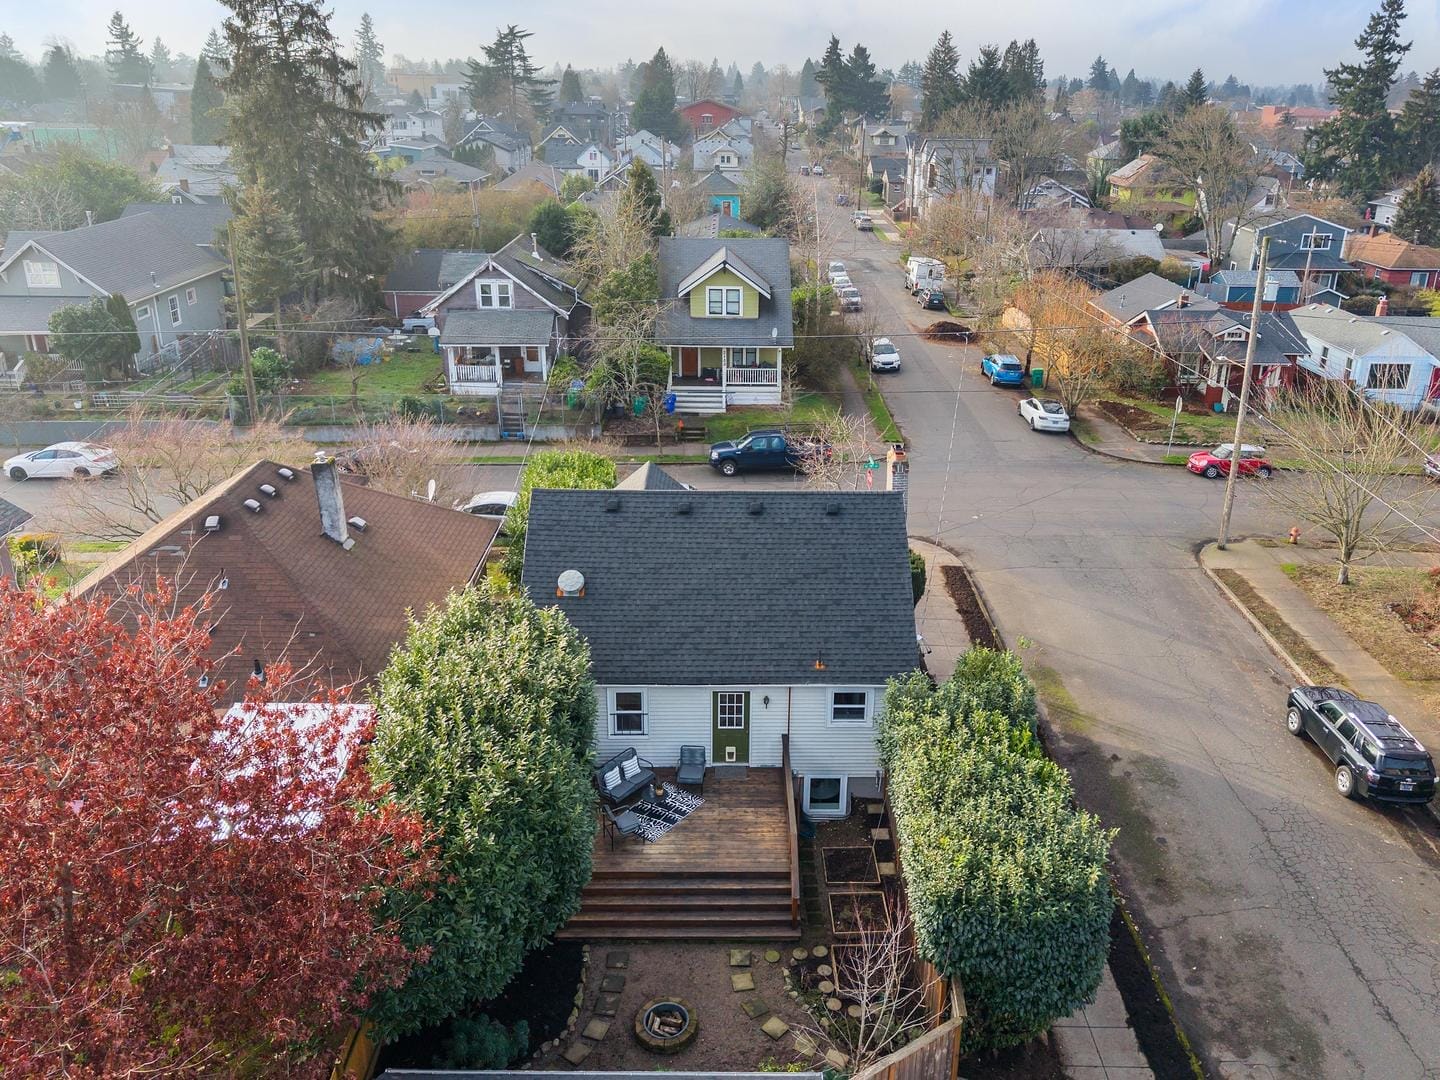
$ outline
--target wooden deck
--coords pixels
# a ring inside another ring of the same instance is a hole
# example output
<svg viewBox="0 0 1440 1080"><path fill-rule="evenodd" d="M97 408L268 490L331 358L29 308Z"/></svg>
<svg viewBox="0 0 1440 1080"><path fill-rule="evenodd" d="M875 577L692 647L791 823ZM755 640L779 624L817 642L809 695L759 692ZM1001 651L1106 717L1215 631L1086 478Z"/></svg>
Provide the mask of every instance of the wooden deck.
<svg viewBox="0 0 1440 1080"><path fill-rule="evenodd" d="M661 940L688 938L777 940L799 936L792 921L789 822L780 768L758 768L723 778L710 769L702 793L704 804L654 844L617 836L613 852L603 829L597 832L592 880L583 893L581 910L560 933L560 937L590 939L623 938ZM657 770L660 779L673 781L673 770Z"/></svg>

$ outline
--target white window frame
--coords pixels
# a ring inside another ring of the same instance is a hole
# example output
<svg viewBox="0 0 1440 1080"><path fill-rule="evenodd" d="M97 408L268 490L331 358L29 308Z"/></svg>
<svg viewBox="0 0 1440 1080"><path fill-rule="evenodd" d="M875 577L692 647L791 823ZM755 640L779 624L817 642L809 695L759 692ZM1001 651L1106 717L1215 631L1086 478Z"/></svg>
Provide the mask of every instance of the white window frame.
<svg viewBox="0 0 1440 1080"><path fill-rule="evenodd" d="M195 287L187 287L185 294L186 306L194 306L198 301L198 294Z"/></svg>
<svg viewBox="0 0 1440 1080"><path fill-rule="evenodd" d="M648 715L648 695L645 687L611 687L607 691L609 734L615 738L647 738L649 734ZM640 713L641 731L621 731L618 727L618 715L622 713L628 716L634 715L635 710L618 708L617 697L622 694L638 694L640 698Z"/></svg>
<svg viewBox="0 0 1440 1080"><path fill-rule="evenodd" d="M730 286L706 286L706 312L708 317L721 318L738 318L743 317L743 291L740 287ZM719 294L720 309L718 313L714 311L713 298ZM735 301L735 310L732 314L728 309L732 294Z"/></svg>
<svg viewBox="0 0 1440 1080"><path fill-rule="evenodd" d="M23 263L27 287L31 288L58 289L62 287L62 282L58 263L52 260L35 260L25 259Z"/></svg>
<svg viewBox="0 0 1440 1080"><path fill-rule="evenodd" d="M509 310L513 308L513 293L512 282L504 278L476 280L476 296L477 308L484 310Z"/></svg>
<svg viewBox="0 0 1440 1080"><path fill-rule="evenodd" d="M822 817L830 816L841 817L845 816L848 803L848 777L832 775L808 775L804 776L803 791L803 810L806 815ZM811 798L811 784L818 780L839 780L840 788L838 806L814 808Z"/></svg>
<svg viewBox="0 0 1440 1080"><path fill-rule="evenodd" d="M143 304L135 309L135 316L137 322L148 320L152 317L152 307L148 304Z"/></svg>
<svg viewBox="0 0 1440 1080"><path fill-rule="evenodd" d="M746 717L748 702L748 691L716 691L716 712L715 725L718 731L743 731L747 729ZM727 707L733 709L738 708L738 714L733 713L727 716ZM738 718L738 723L726 723L727 719L732 721Z"/></svg>
<svg viewBox="0 0 1440 1080"><path fill-rule="evenodd" d="M1365 389L1386 392L1403 391L1408 387L1413 371L1413 365L1409 362L1400 362L1383 361L1371 363L1367 368ZM1374 385L1376 370L1381 369L1395 369L1396 373L1403 371L1403 376L1398 385L1390 385L1380 386Z"/></svg>
<svg viewBox="0 0 1440 1080"><path fill-rule="evenodd" d="M870 727L873 723L873 692L867 687L833 687L829 690L828 719L829 725L833 727ZM837 716L837 709L853 710L856 706L852 704L840 705L836 699L839 694L860 694L864 695L863 716L859 717L849 716Z"/></svg>
<svg viewBox="0 0 1440 1080"><path fill-rule="evenodd" d="M1422 271L1412 271L1409 284L1413 287L1427 287L1431 271L1420 270Z"/></svg>
<svg viewBox="0 0 1440 1080"><path fill-rule="evenodd" d="M728 365L732 367L760 367L760 362L757 347L730 347L729 352ZM746 355L753 354L753 358Z"/></svg>
<svg viewBox="0 0 1440 1080"><path fill-rule="evenodd" d="M1311 232L1302 234L1300 246L1301 250L1316 251L1329 251L1333 245L1334 235L1330 233L1322 233L1317 230L1312 230Z"/></svg>
<svg viewBox="0 0 1440 1080"><path fill-rule="evenodd" d="M169 312L172 327L177 327L181 325L183 321L182 311L180 299L178 294L171 294L167 299L167 305Z"/></svg>

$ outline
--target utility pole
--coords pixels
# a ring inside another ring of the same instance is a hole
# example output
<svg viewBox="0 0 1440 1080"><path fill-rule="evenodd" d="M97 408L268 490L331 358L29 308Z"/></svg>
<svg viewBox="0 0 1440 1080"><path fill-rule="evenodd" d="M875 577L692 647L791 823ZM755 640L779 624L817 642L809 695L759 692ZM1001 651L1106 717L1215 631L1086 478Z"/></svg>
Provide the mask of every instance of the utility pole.
<svg viewBox="0 0 1440 1080"><path fill-rule="evenodd" d="M1264 286L1270 238L1265 236L1261 243L1250 325L1245 354L1241 390L1226 481L1217 547L1222 550L1226 548L1242 449L1242 428L1246 415L1252 378L1252 368L1259 332L1259 324L1263 308Z"/></svg>
<svg viewBox="0 0 1440 1080"><path fill-rule="evenodd" d="M247 326L248 316L245 304L232 219L227 225L227 238L235 293L240 342L242 369L246 395L249 422L254 425L258 420L258 398L251 360Z"/></svg>

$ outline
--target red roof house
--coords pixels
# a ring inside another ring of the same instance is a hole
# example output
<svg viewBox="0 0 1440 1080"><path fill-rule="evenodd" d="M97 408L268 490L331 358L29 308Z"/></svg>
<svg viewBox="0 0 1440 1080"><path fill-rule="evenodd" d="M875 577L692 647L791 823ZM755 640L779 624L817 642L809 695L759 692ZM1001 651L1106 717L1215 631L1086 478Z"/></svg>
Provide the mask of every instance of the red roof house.
<svg viewBox="0 0 1440 1080"><path fill-rule="evenodd" d="M737 117L742 115L741 110L712 99L702 99L680 107L678 111L695 136L703 135Z"/></svg>

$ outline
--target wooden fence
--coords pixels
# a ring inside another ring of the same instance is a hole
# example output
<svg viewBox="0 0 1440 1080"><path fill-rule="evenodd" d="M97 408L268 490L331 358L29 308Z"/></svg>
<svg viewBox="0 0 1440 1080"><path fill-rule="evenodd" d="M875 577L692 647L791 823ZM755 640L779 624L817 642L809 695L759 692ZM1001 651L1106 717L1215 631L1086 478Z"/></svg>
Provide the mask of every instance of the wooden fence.
<svg viewBox="0 0 1440 1080"><path fill-rule="evenodd" d="M920 1038L856 1074L852 1080L956 1080L961 1056L960 1045L964 1016L960 1015L952 1018Z"/></svg>

